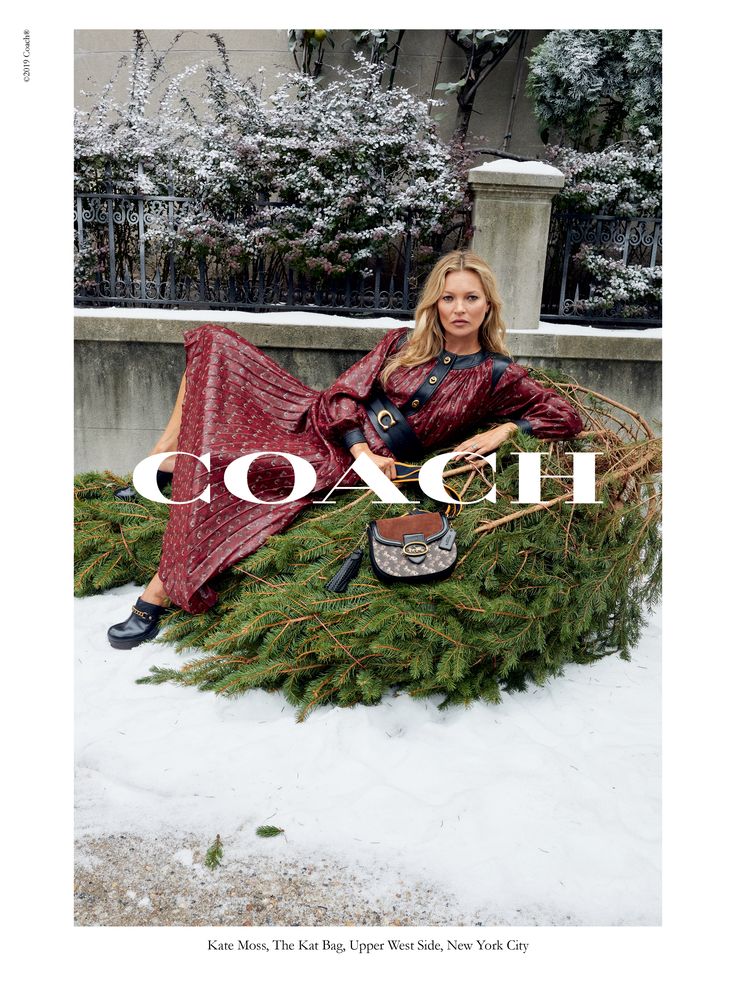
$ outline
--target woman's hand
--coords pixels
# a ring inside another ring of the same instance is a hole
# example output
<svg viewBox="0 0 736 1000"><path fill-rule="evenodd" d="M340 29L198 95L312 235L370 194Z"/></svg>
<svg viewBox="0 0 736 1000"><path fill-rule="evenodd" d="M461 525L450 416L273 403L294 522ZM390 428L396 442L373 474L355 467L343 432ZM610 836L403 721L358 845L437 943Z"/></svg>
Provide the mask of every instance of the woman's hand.
<svg viewBox="0 0 736 1000"><path fill-rule="evenodd" d="M475 434L454 448L455 451L472 452L478 454L488 454L498 449L502 444L516 433L518 429L516 424L508 422L484 432Z"/></svg>
<svg viewBox="0 0 736 1000"><path fill-rule="evenodd" d="M353 457L357 458L359 454L366 454L390 480L394 480L396 477L395 457L391 456L385 456L376 454L372 452L366 443L362 442L351 446L350 451Z"/></svg>

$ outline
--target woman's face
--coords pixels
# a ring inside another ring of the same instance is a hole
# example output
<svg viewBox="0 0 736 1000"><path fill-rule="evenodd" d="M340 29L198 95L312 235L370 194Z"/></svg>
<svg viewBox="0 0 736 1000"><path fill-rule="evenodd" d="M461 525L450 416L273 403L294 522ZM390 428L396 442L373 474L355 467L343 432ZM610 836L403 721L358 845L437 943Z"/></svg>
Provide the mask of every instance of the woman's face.
<svg viewBox="0 0 736 1000"><path fill-rule="evenodd" d="M478 275L473 271L462 271L450 272L446 277L444 290L437 304L440 322L446 335L450 335L451 339L461 338L473 346L478 342L478 334L490 305L486 298Z"/></svg>

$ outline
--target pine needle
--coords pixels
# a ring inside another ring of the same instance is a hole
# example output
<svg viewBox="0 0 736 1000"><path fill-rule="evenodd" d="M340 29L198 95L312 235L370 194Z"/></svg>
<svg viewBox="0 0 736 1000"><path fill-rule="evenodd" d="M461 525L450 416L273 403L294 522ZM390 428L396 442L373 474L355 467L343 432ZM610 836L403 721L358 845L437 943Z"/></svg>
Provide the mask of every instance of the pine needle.
<svg viewBox="0 0 736 1000"><path fill-rule="evenodd" d="M271 825L263 825L256 828L256 835L263 838L272 838L285 833L284 829Z"/></svg>

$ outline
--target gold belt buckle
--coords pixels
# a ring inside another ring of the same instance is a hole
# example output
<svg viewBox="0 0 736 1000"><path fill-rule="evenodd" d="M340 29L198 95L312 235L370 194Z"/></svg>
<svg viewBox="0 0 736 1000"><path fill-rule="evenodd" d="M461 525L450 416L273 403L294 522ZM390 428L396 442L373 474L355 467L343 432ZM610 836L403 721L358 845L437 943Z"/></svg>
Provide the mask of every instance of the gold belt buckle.
<svg viewBox="0 0 736 1000"><path fill-rule="evenodd" d="M377 413L376 418L382 429L387 430L394 426L397 422L391 413L386 409L382 409ZM388 423L383 422L383 417L388 418Z"/></svg>

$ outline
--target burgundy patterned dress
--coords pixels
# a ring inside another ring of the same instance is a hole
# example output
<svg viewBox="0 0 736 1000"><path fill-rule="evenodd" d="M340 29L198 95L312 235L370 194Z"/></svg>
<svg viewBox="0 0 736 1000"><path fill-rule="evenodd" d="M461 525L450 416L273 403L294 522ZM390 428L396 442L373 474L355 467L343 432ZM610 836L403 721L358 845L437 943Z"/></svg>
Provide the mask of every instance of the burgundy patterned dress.
<svg viewBox="0 0 736 1000"><path fill-rule="evenodd" d="M172 500L186 500L199 495L210 483L210 501L171 506L158 574L173 604L196 614L212 606L218 597L210 582L218 574L260 547L270 536L286 529L301 511L311 505L315 495L273 506L240 500L224 488L224 468L236 458L256 452L284 452L307 459L317 472L314 493L331 489L353 462L349 447L363 439L376 454L392 454L370 420L366 403L379 392L398 408L406 408L406 419L422 447L429 451L443 444L457 443L477 428L494 421L514 421L535 437L571 438L583 427L579 415L568 402L530 378L524 368L509 362L496 383L492 369L500 361L483 351L470 355L445 354L419 367L396 369L384 389L378 377L387 359L405 340L407 328L390 330L373 349L323 392L309 388L238 334L217 324L206 324L185 333L187 383L177 450L195 455L210 453L211 472L193 458L177 457ZM252 463L247 481L254 495L273 502L289 495L294 481L291 465L283 458L265 455ZM341 485L360 483L353 472Z"/></svg>

